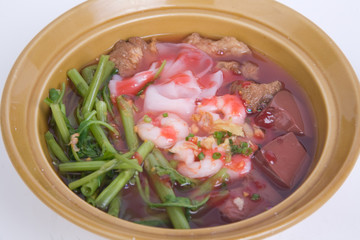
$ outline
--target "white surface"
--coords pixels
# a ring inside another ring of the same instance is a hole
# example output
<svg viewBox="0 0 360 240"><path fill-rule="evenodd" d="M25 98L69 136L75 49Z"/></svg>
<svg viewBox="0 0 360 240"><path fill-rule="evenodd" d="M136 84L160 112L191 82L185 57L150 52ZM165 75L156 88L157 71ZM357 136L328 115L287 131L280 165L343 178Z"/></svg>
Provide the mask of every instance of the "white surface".
<svg viewBox="0 0 360 240"><path fill-rule="evenodd" d="M41 240L45 239L58 240L64 239L69 240L90 240L102 238L82 229L61 217L42 203L26 186L15 171L5 150L2 138L0 136L0 240L36 239ZM0 0L0 9L0 92L2 92L7 76L18 55L31 39L44 27L58 16L83 1L79 0L46 1L36 0L31 1L19 0L8 1ZM360 192L359 188L360 178L360 161L358 161L349 177L340 189L326 204L313 214L298 224L270 238L275 239L356 239L360 236ZM301 13L323 29L336 43L349 59L358 76L360 76L360 50L359 46L360 40L360 1L354 0L304 0L300 1L288 0L279 0Z"/></svg>

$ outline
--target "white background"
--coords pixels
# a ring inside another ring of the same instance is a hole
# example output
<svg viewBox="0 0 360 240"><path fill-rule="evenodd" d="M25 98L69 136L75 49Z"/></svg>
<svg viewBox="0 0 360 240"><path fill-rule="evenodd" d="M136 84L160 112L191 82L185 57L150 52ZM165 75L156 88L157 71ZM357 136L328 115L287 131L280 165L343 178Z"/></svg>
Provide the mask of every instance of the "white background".
<svg viewBox="0 0 360 240"><path fill-rule="evenodd" d="M64 239L69 240L90 240L103 238L86 231L59 216L40 201L26 186L15 171L5 150L2 138L0 136L0 240L36 239L41 240L45 239L58 240ZM0 0L0 92L2 92L8 74L17 57L30 40L45 26L64 12L83 1L77 0L48 1L42 0L14 0L10 1ZM340 189L326 204L313 214L298 224L270 238L275 239L359 239L360 233L360 161L358 161L349 177ZM279 1L301 13L320 27L334 40L350 61L358 76L360 76L360 0L303 0L299 1L291 0L281 0Z"/></svg>

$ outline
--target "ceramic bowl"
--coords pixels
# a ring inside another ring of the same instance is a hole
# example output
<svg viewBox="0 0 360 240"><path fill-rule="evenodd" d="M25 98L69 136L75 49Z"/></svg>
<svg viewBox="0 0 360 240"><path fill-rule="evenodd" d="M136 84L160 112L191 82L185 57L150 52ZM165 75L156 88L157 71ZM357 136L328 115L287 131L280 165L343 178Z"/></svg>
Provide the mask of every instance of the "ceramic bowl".
<svg viewBox="0 0 360 240"><path fill-rule="evenodd" d="M17 171L27 185L44 203L64 217L78 225L95 233L111 239L135 238L140 239L182 239L186 238L205 239L262 238L287 228L311 214L329 199L344 181L351 170L358 156L360 141L359 133L360 101L360 89L358 81L348 61L332 41L317 27L298 13L274 1L264 0L188 1L181 0L121 1L95 1L84 3L66 13L50 24L34 38L18 58L10 74L5 86L1 107L1 124L4 141L10 157ZM48 107L43 101L51 87L58 88L66 78L66 71L73 67L79 68L106 51L118 40L133 36L152 37L163 37L184 36L195 31L209 37L233 36L246 43L256 50L264 54L284 68L295 78L308 96L315 111L318 138L316 154L310 172L301 186L287 199L268 211L243 221L216 227L188 230L163 229L143 226L115 218L93 207L78 197L61 181L52 165L43 135L47 131Z"/></svg>

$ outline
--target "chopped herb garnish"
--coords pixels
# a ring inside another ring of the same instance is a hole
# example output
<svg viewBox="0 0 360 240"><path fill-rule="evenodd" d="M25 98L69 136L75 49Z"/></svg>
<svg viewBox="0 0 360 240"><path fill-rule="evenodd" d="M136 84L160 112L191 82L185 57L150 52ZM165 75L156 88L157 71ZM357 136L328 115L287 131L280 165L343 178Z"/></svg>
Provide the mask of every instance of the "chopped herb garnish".
<svg viewBox="0 0 360 240"><path fill-rule="evenodd" d="M201 141L198 141L197 144L198 147L201 148Z"/></svg>
<svg viewBox="0 0 360 240"><path fill-rule="evenodd" d="M232 135L232 133L227 131L228 132L222 131L215 131L213 135L216 140L218 145L222 144L223 142L224 144L225 138L233 136Z"/></svg>
<svg viewBox="0 0 360 240"><path fill-rule="evenodd" d="M201 151L198 155L199 160L203 160L205 157L204 153L202 152Z"/></svg>
<svg viewBox="0 0 360 240"><path fill-rule="evenodd" d="M195 136L193 135L195 134L191 133L184 139L187 141L191 138Z"/></svg>
<svg viewBox="0 0 360 240"><path fill-rule="evenodd" d="M217 144L220 145L222 142L223 144L223 139L225 135L225 132L221 131L216 131L215 133L214 131L214 135L213 133L215 139L217 140Z"/></svg>
<svg viewBox="0 0 360 240"><path fill-rule="evenodd" d="M154 79L157 79L160 75L160 74L164 68L166 64L166 60L163 60L163 61L160 67L154 76Z"/></svg>
<svg viewBox="0 0 360 240"><path fill-rule="evenodd" d="M239 154L246 155L244 156L249 156L253 151L252 149L247 142L242 142L241 144L237 145L233 145L233 142L231 141L232 142L228 141L230 142L230 146L232 155Z"/></svg>
<svg viewBox="0 0 360 240"><path fill-rule="evenodd" d="M143 94L146 88L150 85L154 83L154 81L149 81L151 82L146 83L144 87L135 95L138 96L139 96Z"/></svg>
<svg viewBox="0 0 360 240"><path fill-rule="evenodd" d="M161 65L157 72L155 74L152 81L151 81L147 83L146 84L136 95L137 96L139 96L144 93L145 89L150 85L153 84L156 79L160 76L160 74L165 66L166 62L166 60L164 60Z"/></svg>
<svg viewBox="0 0 360 240"><path fill-rule="evenodd" d="M163 113L162 116L164 117L168 117L168 113Z"/></svg>
<svg viewBox="0 0 360 240"><path fill-rule="evenodd" d="M219 159L221 157L221 153L217 152L215 152L214 154L213 152L212 158L215 159Z"/></svg>
<svg viewBox="0 0 360 240"><path fill-rule="evenodd" d="M144 116L143 118L144 122L148 123L152 122L152 120L148 115L144 115Z"/></svg>
<svg viewBox="0 0 360 240"><path fill-rule="evenodd" d="M260 200L260 195L255 193L256 194L252 194L251 199L251 200L256 201Z"/></svg>

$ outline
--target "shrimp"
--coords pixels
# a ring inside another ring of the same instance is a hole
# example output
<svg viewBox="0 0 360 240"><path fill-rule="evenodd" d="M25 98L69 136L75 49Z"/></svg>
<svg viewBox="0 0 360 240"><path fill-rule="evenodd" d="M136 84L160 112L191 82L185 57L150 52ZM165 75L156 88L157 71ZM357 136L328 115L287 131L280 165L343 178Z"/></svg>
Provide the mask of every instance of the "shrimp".
<svg viewBox="0 0 360 240"><path fill-rule="evenodd" d="M226 140L218 146L217 142L213 136L205 137L194 136L191 140L187 141L182 140L176 143L169 151L174 153L174 160L180 161L177 166L177 171L183 175L192 178L200 178L209 177L217 173L222 168L226 168L229 175L230 179L235 180L249 173L252 167L251 159L251 155L247 156L240 154L231 155L230 141ZM233 141L236 141L233 136Z"/></svg>
<svg viewBox="0 0 360 240"><path fill-rule="evenodd" d="M224 167L227 168L227 172L229 175L230 179L234 180L239 178L250 172L250 171L252 167L251 159L249 156L245 156L238 154L233 156L232 155L231 161L227 163L225 163Z"/></svg>
<svg viewBox="0 0 360 240"><path fill-rule="evenodd" d="M222 168L224 164L225 152L222 148L218 147L211 149L207 149L201 148L196 144L192 141L179 141L174 147L170 149L170 152L174 153L174 160L180 161L177 167L177 171L183 175L192 178L200 178L209 177L215 174Z"/></svg>
<svg viewBox="0 0 360 240"><path fill-rule="evenodd" d="M200 127L204 130L210 132L219 131L227 131L231 132L236 135L240 136L244 136L243 130L241 126L244 122L246 117L246 113L244 104L238 96L232 95L227 94L222 96L215 96L211 98L202 100L196 109L196 114L193 115L193 120L197 122Z"/></svg>
<svg viewBox="0 0 360 240"><path fill-rule="evenodd" d="M187 123L174 113L164 113L153 119L147 115L144 115L135 127L135 129L139 136L143 140L149 140L153 141L156 146L160 148L165 149L170 148L180 140L185 139L185 137L189 135L189 127Z"/></svg>
<svg viewBox="0 0 360 240"><path fill-rule="evenodd" d="M203 160L199 161L195 161L190 164L186 164L182 162L179 165L177 169L179 173L190 178L198 178L209 177L215 174L222 168L223 164L224 163L220 160L213 160L210 156L206 156Z"/></svg>

